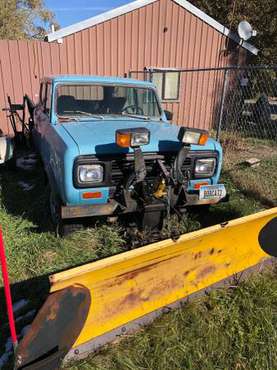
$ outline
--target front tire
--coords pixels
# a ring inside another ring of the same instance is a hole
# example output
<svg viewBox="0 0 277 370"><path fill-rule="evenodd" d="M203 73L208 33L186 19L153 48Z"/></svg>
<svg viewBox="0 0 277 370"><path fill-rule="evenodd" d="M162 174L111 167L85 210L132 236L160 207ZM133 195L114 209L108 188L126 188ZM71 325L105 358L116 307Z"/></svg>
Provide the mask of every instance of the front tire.
<svg viewBox="0 0 277 370"><path fill-rule="evenodd" d="M57 232L59 236L65 237L79 231L83 230L83 226L84 225L73 222L72 223L63 221L59 224Z"/></svg>
<svg viewBox="0 0 277 370"><path fill-rule="evenodd" d="M75 222L72 220L63 220L61 216L61 202L58 196L54 193L52 189L50 189L49 196L49 207L51 220L55 230L56 235L59 236L64 237L69 235L75 232L79 231L83 229L83 225Z"/></svg>

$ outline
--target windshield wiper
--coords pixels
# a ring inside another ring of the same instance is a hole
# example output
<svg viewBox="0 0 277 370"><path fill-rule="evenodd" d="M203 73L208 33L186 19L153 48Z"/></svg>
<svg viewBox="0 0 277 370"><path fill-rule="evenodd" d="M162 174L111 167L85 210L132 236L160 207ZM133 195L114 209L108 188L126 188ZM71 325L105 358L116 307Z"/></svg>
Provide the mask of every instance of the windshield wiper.
<svg viewBox="0 0 277 370"><path fill-rule="evenodd" d="M77 117L73 116L67 116L57 115L57 116L59 120L59 121L63 122L61 121L65 122L74 121L79 121L79 119Z"/></svg>
<svg viewBox="0 0 277 370"><path fill-rule="evenodd" d="M100 115L96 115L92 113L81 111L74 111L74 113L83 115L97 119L103 120L104 118L104 117Z"/></svg>
<svg viewBox="0 0 277 370"><path fill-rule="evenodd" d="M149 118L151 117L145 116L140 115L132 114L125 113L123 111L122 115L125 116L132 118L135 118L147 121L151 119Z"/></svg>
<svg viewBox="0 0 277 370"><path fill-rule="evenodd" d="M74 117L76 116L74 115L82 115L94 118L99 120L103 120L104 118L104 117L100 115L96 115L92 113L81 111L77 111L73 110L75 111L66 111L66 113L73 114L74 114L73 118ZM77 119L76 117L76 120L79 120L79 116ZM59 117L63 117L65 116L61 116ZM71 118L72 116L72 115L70 116Z"/></svg>

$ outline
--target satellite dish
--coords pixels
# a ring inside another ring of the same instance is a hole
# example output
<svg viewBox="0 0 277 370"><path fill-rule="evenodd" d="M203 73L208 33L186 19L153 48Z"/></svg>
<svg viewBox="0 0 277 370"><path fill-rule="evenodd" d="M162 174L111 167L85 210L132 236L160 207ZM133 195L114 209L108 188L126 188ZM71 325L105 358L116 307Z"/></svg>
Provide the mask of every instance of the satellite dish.
<svg viewBox="0 0 277 370"><path fill-rule="evenodd" d="M241 39L245 41L249 39L253 36L256 36L257 32L254 30L253 29L249 22L245 21L241 21L238 26L238 34Z"/></svg>

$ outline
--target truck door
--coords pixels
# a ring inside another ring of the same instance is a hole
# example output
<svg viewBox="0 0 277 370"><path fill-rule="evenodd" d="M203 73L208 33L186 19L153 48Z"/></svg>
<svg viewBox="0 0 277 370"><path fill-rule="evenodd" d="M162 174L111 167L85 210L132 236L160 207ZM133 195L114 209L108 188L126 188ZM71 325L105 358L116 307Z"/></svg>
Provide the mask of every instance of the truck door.
<svg viewBox="0 0 277 370"><path fill-rule="evenodd" d="M33 136L35 145L43 159L48 156L48 152L46 140L47 132L50 127L50 118L51 98L52 84L49 82L42 82L40 88L40 94L39 103L35 110L34 115L34 127Z"/></svg>

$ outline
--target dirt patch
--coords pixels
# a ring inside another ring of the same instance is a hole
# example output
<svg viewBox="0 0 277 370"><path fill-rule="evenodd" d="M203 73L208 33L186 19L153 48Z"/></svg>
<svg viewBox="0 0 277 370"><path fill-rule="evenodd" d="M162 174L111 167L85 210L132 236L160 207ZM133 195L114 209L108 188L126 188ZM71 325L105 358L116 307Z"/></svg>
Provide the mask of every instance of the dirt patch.
<svg viewBox="0 0 277 370"><path fill-rule="evenodd" d="M271 143L267 143L265 144L257 142L258 143L250 143L246 141L241 141L227 144L227 145L223 143L223 147L225 150L225 165L229 166L235 163L240 163L247 159L254 157L263 160L269 160L273 159L277 157L277 144Z"/></svg>

